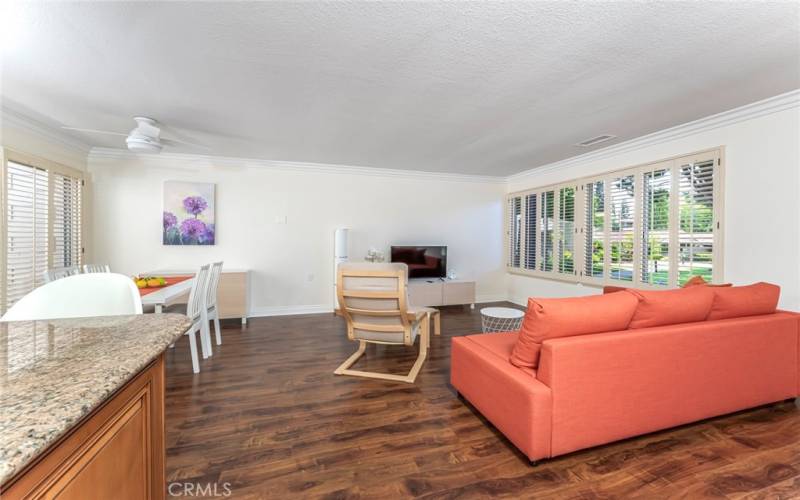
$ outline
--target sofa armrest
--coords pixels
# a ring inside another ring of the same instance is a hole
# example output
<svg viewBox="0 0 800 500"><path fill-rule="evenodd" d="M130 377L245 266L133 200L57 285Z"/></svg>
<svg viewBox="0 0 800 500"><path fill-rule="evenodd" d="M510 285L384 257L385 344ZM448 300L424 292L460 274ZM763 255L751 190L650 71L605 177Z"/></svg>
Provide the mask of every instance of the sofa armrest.
<svg viewBox="0 0 800 500"><path fill-rule="evenodd" d="M520 449L532 460L550 457L551 423L551 409L552 399L551 390L532 375L510 364L509 359L504 359L465 337L452 338L451 363L451 384L476 408L516 446Z"/></svg>
<svg viewBox="0 0 800 500"><path fill-rule="evenodd" d="M796 316L777 312L771 315L684 324L548 340L544 342L537 377L553 390L552 454L556 455L792 397L798 393L798 322Z"/></svg>

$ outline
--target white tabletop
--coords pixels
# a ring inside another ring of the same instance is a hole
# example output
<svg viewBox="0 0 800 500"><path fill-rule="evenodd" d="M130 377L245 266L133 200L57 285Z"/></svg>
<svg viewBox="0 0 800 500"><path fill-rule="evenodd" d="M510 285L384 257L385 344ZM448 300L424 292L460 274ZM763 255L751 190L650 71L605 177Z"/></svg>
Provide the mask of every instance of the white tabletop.
<svg viewBox="0 0 800 500"><path fill-rule="evenodd" d="M524 311L512 308L500 307L488 307L480 310L480 314L487 316L497 318L509 319L513 319L522 318L524 315Z"/></svg>
<svg viewBox="0 0 800 500"><path fill-rule="evenodd" d="M172 300L186 293L190 292L194 278L192 278L170 285L166 286L154 292L145 295L141 297L142 303L144 305L163 305Z"/></svg>

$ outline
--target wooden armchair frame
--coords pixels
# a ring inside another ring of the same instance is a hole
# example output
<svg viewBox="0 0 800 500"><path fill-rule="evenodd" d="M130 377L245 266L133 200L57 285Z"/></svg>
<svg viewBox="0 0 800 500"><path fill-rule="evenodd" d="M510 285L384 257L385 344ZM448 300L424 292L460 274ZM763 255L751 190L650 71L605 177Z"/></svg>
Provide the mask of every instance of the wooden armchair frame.
<svg viewBox="0 0 800 500"><path fill-rule="evenodd" d="M333 372L337 375L346 375L413 383L425 361L430 343L430 310L409 311L407 300L406 273L402 270L358 269L344 269L341 265L337 272L337 295L340 307L339 313L346 319L348 339L359 342L359 348ZM414 342L413 329L419 324L420 347L418 356L408 375L397 375L349 369L365 352L367 343L411 346ZM348 290L344 288L345 278L392 278L397 280L398 284L397 290ZM396 300L399 307L395 309L374 309L354 308L348 305L348 300L353 298L364 299L383 299ZM403 333L403 342L360 339L355 336L355 329L380 333ZM398 317L400 321L397 325L370 323L364 320L356 321L352 315L371 317ZM438 310L435 318L438 326Z"/></svg>

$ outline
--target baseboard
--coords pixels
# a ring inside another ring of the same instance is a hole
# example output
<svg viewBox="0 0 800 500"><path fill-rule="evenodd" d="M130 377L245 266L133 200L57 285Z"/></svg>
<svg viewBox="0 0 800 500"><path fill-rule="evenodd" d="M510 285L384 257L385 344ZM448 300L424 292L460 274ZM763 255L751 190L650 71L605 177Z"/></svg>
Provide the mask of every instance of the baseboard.
<svg viewBox="0 0 800 500"><path fill-rule="evenodd" d="M332 313L334 309L329 305L297 305L295 306L268 306L252 308L248 314L248 318L257 317L281 316L292 315Z"/></svg>
<svg viewBox="0 0 800 500"><path fill-rule="evenodd" d="M508 295L504 294L488 294L484 295L480 295L476 297L476 303L500 302L509 301Z"/></svg>

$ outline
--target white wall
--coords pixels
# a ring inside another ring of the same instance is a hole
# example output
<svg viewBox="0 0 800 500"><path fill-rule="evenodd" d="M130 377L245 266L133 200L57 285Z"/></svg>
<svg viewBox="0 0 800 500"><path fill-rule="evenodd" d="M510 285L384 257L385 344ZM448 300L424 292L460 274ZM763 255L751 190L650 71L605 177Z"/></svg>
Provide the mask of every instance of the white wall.
<svg viewBox="0 0 800 500"><path fill-rule="evenodd" d="M800 109L796 92L788 104L761 105L760 111L746 107L733 114L708 120L694 127L697 131L690 134L692 127L660 134L663 139L643 140L631 147L619 147L619 153L596 154L589 159L565 162L511 178L507 189L511 192L568 180L719 146L725 146L724 223L724 281L739 284L766 281L778 284L782 287L780 307L800 311ZM598 288L516 275L509 275L509 298L515 302L524 303L529 296L565 296L600 293Z"/></svg>
<svg viewBox="0 0 800 500"><path fill-rule="evenodd" d="M448 266L461 277L476 279L478 300L503 300L506 296L506 278L502 258L502 199L505 192L504 182L458 177L432 176L375 171L339 171L329 168L300 168L240 160L213 161L166 155L137 158L123 154L91 154L89 161L94 193L93 227L96 261L110 263L113 269L128 274L166 267L194 268L203 263L223 258L227 267L251 269L250 310L255 315L331 310L333 297L333 232L338 226L351 228L350 259L361 260L370 246L386 251L391 244L443 244L449 247ZM216 183L217 245L205 247L162 246L162 188L164 180L188 180ZM286 216L287 224L276 223L276 219Z"/></svg>

